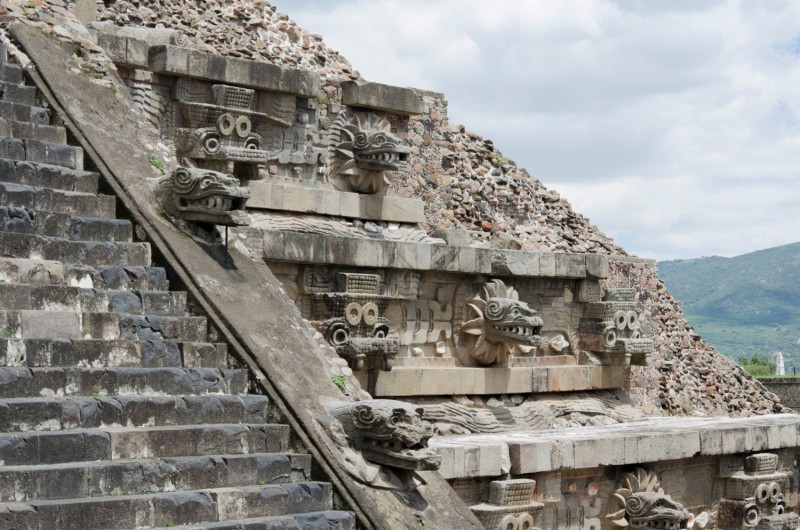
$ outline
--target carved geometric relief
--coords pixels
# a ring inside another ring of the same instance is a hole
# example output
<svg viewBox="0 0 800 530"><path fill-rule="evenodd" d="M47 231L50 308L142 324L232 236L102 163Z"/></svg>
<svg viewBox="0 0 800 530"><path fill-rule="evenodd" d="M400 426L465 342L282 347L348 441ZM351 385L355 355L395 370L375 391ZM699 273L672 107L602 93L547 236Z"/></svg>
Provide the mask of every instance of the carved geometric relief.
<svg viewBox="0 0 800 530"><path fill-rule="evenodd" d="M720 502L717 516L718 524L721 529L747 528L766 529L796 529L800 520L797 514L786 511L785 494L788 490L790 482L789 474L777 470L778 455L769 453L757 453L744 458L745 469L725 478L723 484L723 498Z"/></svg>
<svg viewBox="0 0 800 530"><path fill-rule="evenodd" d="M452 306L448 304L443 306L440 302L425 300L417 300L406 303L403 312L404 316L403 320L404 326L400 335L400 345L407 345L433 343L452 338L452 329L451 322L453 313Z"/></svg>
<svg viewBox="0 0 800 530"><path fill-rule="evenodd" d="M635 289L609 289L601 302L586 303L584 316L581 320L579 329L580 335L580 345L582 349L599 354L604 364L617 365L631 364L636 365L648 365L653 348L653 342L649 339L642 339L635 301Z"/></svg>

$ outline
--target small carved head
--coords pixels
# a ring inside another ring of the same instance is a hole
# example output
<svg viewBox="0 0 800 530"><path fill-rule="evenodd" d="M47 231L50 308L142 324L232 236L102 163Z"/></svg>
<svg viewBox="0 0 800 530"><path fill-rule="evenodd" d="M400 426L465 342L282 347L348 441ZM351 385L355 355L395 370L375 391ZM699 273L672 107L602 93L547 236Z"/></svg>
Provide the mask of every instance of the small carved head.
<svg viewBox="0 0 800 530"><path fill-rule="evenodd" d="M338 407L333 414L342 424L355 449L360 450L367 461L391 467L415 471L439 469L440 455L427 447L427 442L434 433L432 426L422 419L423 409L399 401L379 399L352 403Z"/></svg>
<svg viewBox="0 0 800 530"><path fill-rule="evenodd" d="M239 180L223 173L202 169L179 167L173 173L158 180L156 187L157 196L165 211L172 218L187 221L217 225L245 225L249 223L244 207L250 191L240 186Z"/></svg>

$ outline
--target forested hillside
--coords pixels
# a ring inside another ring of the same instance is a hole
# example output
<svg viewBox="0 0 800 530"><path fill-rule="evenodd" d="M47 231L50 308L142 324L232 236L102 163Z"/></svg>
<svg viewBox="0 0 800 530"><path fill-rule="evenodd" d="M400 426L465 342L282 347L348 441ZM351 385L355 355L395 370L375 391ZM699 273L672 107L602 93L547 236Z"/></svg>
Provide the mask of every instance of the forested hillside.
<svg viewBox="0 0 800 530"><path fill-rule="evenodd" d="M658 263L660 275L673 296L678 299L690 322L702 336L726 355L735 359L757 353L771 355L778 351L783 352L789 374L793 365L800 371L800 273L800 242L759 251L731 258L717 257L667 261Z"/></svg>

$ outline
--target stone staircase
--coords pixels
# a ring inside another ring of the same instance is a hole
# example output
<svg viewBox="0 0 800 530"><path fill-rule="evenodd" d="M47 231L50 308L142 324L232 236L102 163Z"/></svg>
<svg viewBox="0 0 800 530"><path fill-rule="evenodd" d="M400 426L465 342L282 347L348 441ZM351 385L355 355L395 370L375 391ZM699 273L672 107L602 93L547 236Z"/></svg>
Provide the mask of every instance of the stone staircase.
<svg viewBox="0 0 800 530"><path fill-rule="evenodd" d="M287 425L272 422L277 415L266 396L248 393L248 371L232 367L225 345L211 341L205 317L188 315L186 293L170 290L165 269L152 266L150 244L132 241L132 223L116 217L116 197L98 194L98 174L83 170L83 150L67 144L66 130L57 124L34 86L27 85L19 65L9 63L0 44L0 529L212 528L216 529L355 528L354 513L334 510L332 485L312 480L312 458L298 447Z"/></svg>

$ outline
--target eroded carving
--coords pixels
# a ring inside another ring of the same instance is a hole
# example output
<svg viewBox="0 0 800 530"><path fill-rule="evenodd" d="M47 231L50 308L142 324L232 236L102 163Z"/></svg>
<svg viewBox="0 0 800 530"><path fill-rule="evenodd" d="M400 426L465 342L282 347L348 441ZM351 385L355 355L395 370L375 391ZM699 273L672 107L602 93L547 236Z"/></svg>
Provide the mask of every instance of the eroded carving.
<svg viewBox="0 0 800 530"><path fill-rule="evenodd" d="M202 83L181 79L176 86L177 99L176 103L180 112L182 126L175 128L172 133L177 158L184 164L208 168L233 173L235 163L242 163L257 168L246 176L256 178L271 156L262 146L262 136L256 131L261 124L275 119L266 114L252 110L255 90L219 84L208 87Z"/></svg>
<svg viewBox="0 0 800 530"><path fill-rule="evenodd" d="M341 189L350 190L362 193L376 193L382 191L388 182L386 172L402 169L406 162L411 149L390 132L390 122L373 114L354 114L346 110L339 114L332 127L332 153L330 173L331 182Z"/></svg>
<svg viewBox="0 0 800 530"><path fill-rule="evenodd" d="M244 209L249 193L248 188L241 187L239 180L229 175L214 171L194 168L179 167L170 174L157 180L154 185L157 197L166 214L182 229L196 238L211 232L206 225L240 226L249 224L249 217Z"/></svg>
<svg viewBox="0 0 800 530"><path fill-rule="evenodd" d="M718 518L718 526L723 529L746 528L787 530L797 528L800 519L796 513L787 512L784 491L788 491L789 473L777 471L778 455L769 453L757 453L744 458L744 469L725 479L723 485L723 499L719 501Z"/></svg>
<svg viewBox="0 0 800 530"><path fill-rule="evenodd" d="M496 279L485 284L481 295L476 296L466 304L472 316L461 327L469 358L481 364L505 364L512 353L528 353L532 348L542 346L541 332L543 321L526 303L519 301L519 293L512 287L507 287L503 281Z"/></svg>
<svg viewBox="0 0 800 530"><path fill-rule="evenodd" d="M326 405L329 417L318 419L332 436L343 454L348 471L359 480L379 488L408 490L415 488L420 479L414 472L439 469L440 455L428 447L428 441L434 433L432 426L423 419L423 410L404 402L392 400L369 400L357 402L333 402Z"/></svg>
<svg viewBox="0 0 800 530"><path fill-rule="evenodd" d="M389 338L389 321L381 315L385 310L391 298L379 294L383 287L381 275L339 272L335 277L318 278L312 274L307 275L307 279L313 279L324 284L324 288L329 289L335 288L337 292L317 292L312 294L313 313L317 316L334 316L321 321L315 321L316 327L322 332L329 344L335 347L339 355L346 359L353 370L362 370L366 358L373 357L380 361L382 370L391 371L393 359L398 353L398 338Z"/></svg>
<svg viewBox="0 0 800 530"><path fill-rule="evenodd" d="M625 473L625 486L617 490L613 496L622 506L618 511L607 514L606 519L612 526L636 529L682 529L689 528L690 521L693 525L694 517L679 503L673 500L669 495L665 494L656 475L640 468L634 473Z"/></svg>
<svg viewBox="0 0 800 530"><path fill-rule="evenodd" d="M598 354L603 364L612 365L623 364L648 365L654 348L652 340L641 338L639 318L635 302L635 288L609 289L601 302L586 303L585 315L580 324L580 344L583 349Z"/></svg>
<svg viewBox="0 0 800 530"><path fill-rule="evenodd" d="M545 504L532 500L536 481L528 479L513 479L511 480L493 481L489 483L489 493L487 502L471 506L471 510L486 528L492 530L533 530L538 513L542 510Z"/></svg>

